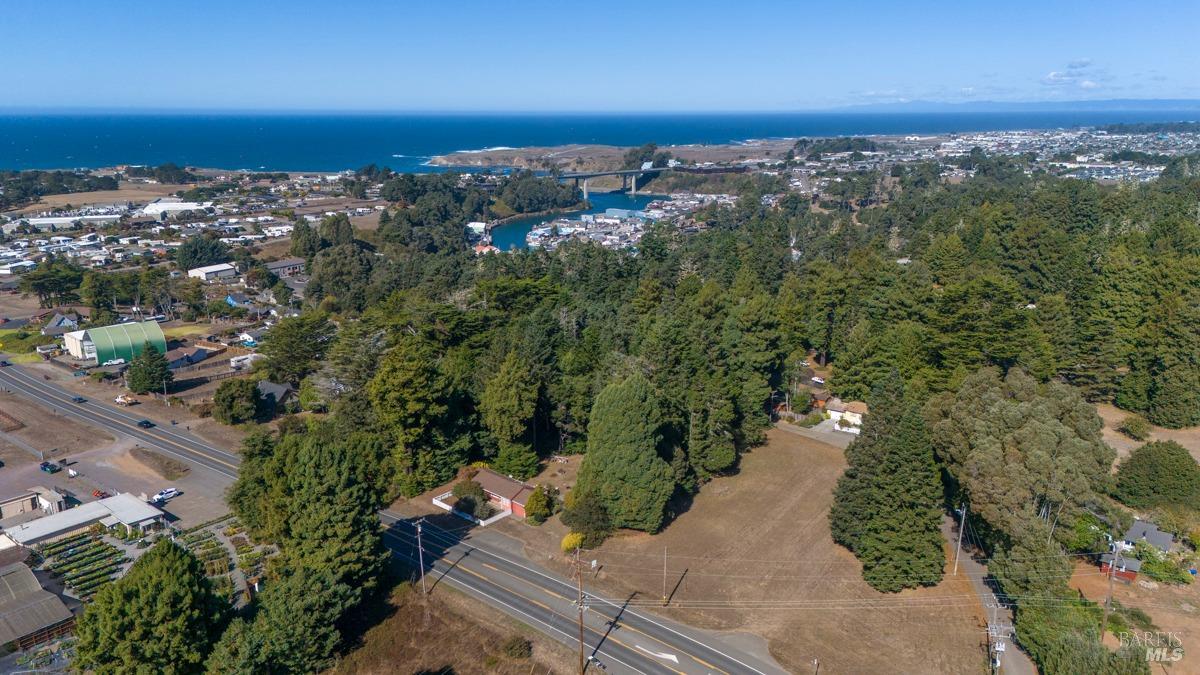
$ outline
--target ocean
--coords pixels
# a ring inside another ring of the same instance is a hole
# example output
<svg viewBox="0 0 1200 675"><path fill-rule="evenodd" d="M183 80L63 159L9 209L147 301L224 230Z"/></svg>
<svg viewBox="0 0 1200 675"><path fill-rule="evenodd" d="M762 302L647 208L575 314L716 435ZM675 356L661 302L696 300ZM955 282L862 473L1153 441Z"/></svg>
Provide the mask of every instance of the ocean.
<svg viewBox="0 0 1200 675"><path fill-rule="evenodd" d="M118 114L0 114L0 169L94 168L119 164L159 164L167 162L200 167L256 170L333 171L356 168L372 163L404 172L438 171L426 164L431 156L462 150L583 143L633 145L654 141L660 145L734 142L758 138L879 134L925 134L970 131L1088 126L1111 123L1173 120L1179 115L1162 111L1068 111L1036 112L704 114Z"/></svg>

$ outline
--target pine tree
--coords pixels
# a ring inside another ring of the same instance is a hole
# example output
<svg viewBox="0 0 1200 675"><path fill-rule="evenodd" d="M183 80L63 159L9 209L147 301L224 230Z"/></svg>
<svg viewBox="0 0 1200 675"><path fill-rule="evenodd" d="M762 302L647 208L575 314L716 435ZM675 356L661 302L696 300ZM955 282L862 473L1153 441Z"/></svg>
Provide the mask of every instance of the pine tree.
<svg viewBox="0 0 1200 675"><path fill-rule="evenodd" d="M144 394L148 392L163 392L165 388L173 379L169 364L164 355L153 345L147 341L143 346L141 353L134 357L130 362L126 375L126 384L132 392L138 394Z"/></svg>
<svg viewBox="0 0 1200 675"><path fill-rule="evenodd" d="M528 364L515 350L509 352L496 373L488 382L484 389L480 404L484 423L501 443L515 444L525 439L529 433L534 412L536 407L539 387Z"/></svg>
<svg viewBox="0 0 1200 675"><path fill-rule="evenodd" d="M199 673L211 646L218 637L222 614L222 603L212 592L198 560L189 552L170 541L162 540L139 558L124 577L102 588L87 607L77 626L78 648L75 666L98 673L153 672Z"/></svg>
<svg viewBox="0 0 1200 675"><path fill-rule="evenodd" d="M1196 300L1174 295L1165 299L1156 310L1146 343L1150 350L1148 404L1145 410L1147 419L1156 424L1171 428L1178 428L1200 424L1200 307Z"/></svg>
<svg viewBox="0 0 1200 675"><path fill-rule="evenodd" d="M960 237L955 232L935 238L925 253L924 259L933 275L935 281L943 286L959 282L963 280L968 261L968 253Z"/></svg>
<svg viewBox="0 0 1200 675"><path fill-rule="evenodd" d="M525 480L537 474L540 462L538 455L530 445L523 443L514 443L502 441L499 450L492 464L494 470L500 473L511 476L520 480Z"/></svg>
<svg viewBox="0 0 1200 675"><path fill-rule="evenodd" d="M613 526L656 532L663 523L665 507L675 487L670 467L658 454L658 446L662 438L659 421L659 413L650 385L642 375L636 374L605 387L596 398L588 431L588 451L581 466L575 490L594 493L607 511Z"/></svg>

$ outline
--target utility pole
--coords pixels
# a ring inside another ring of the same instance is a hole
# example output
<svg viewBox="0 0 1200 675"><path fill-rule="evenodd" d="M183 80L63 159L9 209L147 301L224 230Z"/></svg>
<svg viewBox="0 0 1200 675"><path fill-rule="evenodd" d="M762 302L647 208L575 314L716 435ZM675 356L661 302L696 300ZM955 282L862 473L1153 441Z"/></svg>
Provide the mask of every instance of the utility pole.
<svg viewBox="0 0 1200 675"><path fill-rule="evenodd" d="M575 554L575 568L577 581L578 629L578 649L579 671L580 675L584 675L586 667L584 637L584 607L583 574L582 568L580 565L580 552L578 547L576 547Z"/></svg>
<svg viewBox="0 0 1200 675"><path fill-rule="evenodd" d="M992 672L998 673L1001 668L1003 655L1007 646L1006 642L1012 635L1012 626L1007 623L1002 623L996 619L997 605L990 605L992 618L989 622L988 627L989 657L989 666Z"/></svg>
<svg viewBox="0 0 1200 675"><path fill-rule="evenodd" d="M667 584L667 549L664 545L663 560L663 575L662 598L662 603L664 607L668 605Z"/></svg>
<svg viewBox="0 0 1200 675"><path fill-rule="evenodd" d="M965 527L965 520L967 508L965 501L963 505L960 509L960 526L957 541L953 575L956 576L957 572L963 534Z"/></svg>
<svg viewBox="0 0 1200 675"><path fill-rule="evenodd" d="M1107 630L1107 622L1112 604L1112 599L1114 583L1115 569L1118 564L1120 554L1119 545L1114 543L1113 548L1113 557L1109 564L1108 577L1108 584L1107 595L1104 608L1102 624L1101 640Z"/></svg>
<svg viewBox="0 0 1200 675"><path fill-rule="evenodd" d="M427 595L424 566L423 561L422 530L422 525L424 521L424 517L415 522L416 535L418 547L420 573L421 579L422 595Z"/></svg>

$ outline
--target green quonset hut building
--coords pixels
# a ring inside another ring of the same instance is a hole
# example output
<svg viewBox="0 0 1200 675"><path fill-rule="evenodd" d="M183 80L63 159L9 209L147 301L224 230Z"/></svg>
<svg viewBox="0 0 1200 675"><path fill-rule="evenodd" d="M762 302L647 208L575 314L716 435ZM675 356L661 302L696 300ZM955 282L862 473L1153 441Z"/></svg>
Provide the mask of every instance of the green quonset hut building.
<svg viewBox="0 0 1200 675"><path fill-rule="evenodd" d="M160 325L152 320L144 322L131 322L71 332L63 335L65 348L75 359L92 361L99 365L122 359L127 363L142 352L144 345L148 342L162 354L166 354L166 339Z"/></svg>

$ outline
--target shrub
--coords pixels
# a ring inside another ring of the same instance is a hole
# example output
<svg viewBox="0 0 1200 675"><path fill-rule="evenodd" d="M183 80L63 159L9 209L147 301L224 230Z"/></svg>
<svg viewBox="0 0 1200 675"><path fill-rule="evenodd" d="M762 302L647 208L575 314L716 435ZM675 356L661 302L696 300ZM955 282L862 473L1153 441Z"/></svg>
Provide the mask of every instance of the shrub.
<svg viewBox="0 0 1200 675"><path fill-rule="evenodd" d="M1174 504L1191 505L1200 501L1200 466L1183 447L1173 441L1156 441L1144 445L1133 452L1120 466L1117 474L1115 494L1125 504L1137 508L1149 508Z"/></svg>
<svg viewBox="0 0 1200 675"><path fill-rule="evenodd" d="M452 494L458 500L454 508L461 512L470 514L479 519L484 520L492 515L492 509L488 502L486 494L480 484L468 478L457 483L452 490Z"/></svg>
<svg viewBox="0 0 1200 675"><path fill-rule="evenodd" d="M525 504L526 520L535 525L543 523L551 514L550 500L543 485L539 485L530 496Z"/></svg>
<svg viewBox="0 0 1200 675"><path fill-rule="evenodd" d="M1179 565L1179 563L1152 546L1144 542L1138 542L1135 546L1135 556L1142 562L1141 573L1156 581L1175 584L1190 584L1192 580L1191 575Z"/></svg>
<svg viewBox="0 0 1200 675"><path fill-rule="evenodd" d="M519 635L514 635L505 640L501 648L504 654L509 657L515 659L526 659L532 657L532 645L530 641Z"/></svg>
<svg viewBox="0 0 1200 675"><path fill-rule="evenodd" d="M582 547L583 543L584 535L578 532L570 532L562 538L560 545L561 551L565 553L572 553L577 549Z"/></svg>
<svg viewBox="0 0 1200 675"><path fill-rule="evenodd" d="M1146 419L1139 415L1130 415L1123 419L1118 428L1119 431L1132 439L1139 441L1143 441L1148 439L1150 434L1150 424Z"/></svg>
<svg viewBox="0 0 1200 675"><path fill-rule="evenodd" d="M811 412L795 422L799 426L810 428L820 423L824 418L823 412L815 411Z"/></svg>
<svg viewBox="0 0 1200 675"><path fill-rule="evenodd" d="M577 494L573 492L572 497L569 504L562 514L562 521L574 531L582 534L584 547L593 548L601 544L612 532L612 524L606 507L590 490Z"/></svg>

